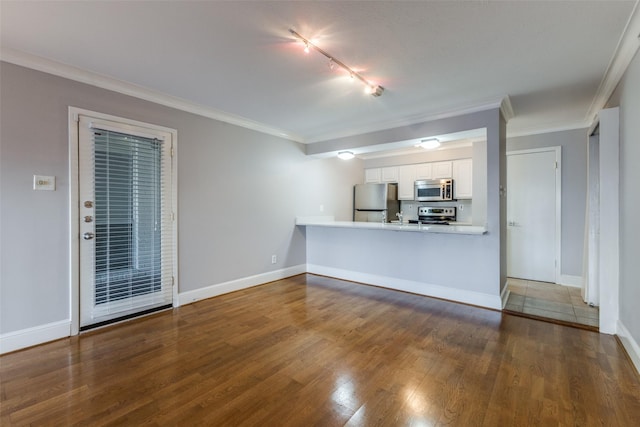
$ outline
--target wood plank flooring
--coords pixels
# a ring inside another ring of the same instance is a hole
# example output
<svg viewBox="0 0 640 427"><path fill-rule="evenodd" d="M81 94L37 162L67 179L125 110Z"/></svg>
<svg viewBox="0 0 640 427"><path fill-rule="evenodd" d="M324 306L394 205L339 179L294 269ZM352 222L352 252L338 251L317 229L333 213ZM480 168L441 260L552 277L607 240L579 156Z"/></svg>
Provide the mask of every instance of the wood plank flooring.
<svg viewBox="0 0 640 427"><path fill-rule="evenodd" d="M425 297L311 275L302 275L203 301L133 321L2 356L0 360L0 425L72 425L351 426L453 425L458 426L521 426L525 425L626 426L640 425L640 379L615 337Z"/></svg>

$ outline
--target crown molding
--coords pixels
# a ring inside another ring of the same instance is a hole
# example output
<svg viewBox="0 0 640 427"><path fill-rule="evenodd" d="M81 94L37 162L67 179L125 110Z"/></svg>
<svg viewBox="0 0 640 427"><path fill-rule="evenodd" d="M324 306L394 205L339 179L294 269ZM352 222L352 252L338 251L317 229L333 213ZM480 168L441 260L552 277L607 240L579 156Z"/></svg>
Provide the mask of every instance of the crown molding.
<svg viewBox="0 0 640 427"><path fill-rule="evenodd" d="M507 130L507 137L510 138L543 134L566 131L582 129L589 129L589 123L581 120L561 125L555 126L550 126L542 127L538 126L534 127L522 128L517 128L513 130Z"/></svg>
<svg viewBox="0 0 640 427"><path fill-rule="evenodd" d="M636 0L633 10L626 25L606 71L585 117L585 122L588 122L587 127L596 120L598 112L605 107L640 46L640 0Z"/></svg>
<svg viewBox="0 0 640 427"><path fill-rule="evenodd" d="M502 100L500 106L500 110L502 114L505 121L508 122L513 118L515 117L515 113L512 106L509 95L506 95Z"/></svg>
<svg viewBox="0 0 640 427"><path fill-rule="evenodd" d="M17 65L54 75L93 86L112 91L201 116L239 126L245 128L297 142L304 143L304 138L300 136L281 129L276 128L236 115L225 112L137 85L62 63L10 48L0 48L0 60Z"/></svg>

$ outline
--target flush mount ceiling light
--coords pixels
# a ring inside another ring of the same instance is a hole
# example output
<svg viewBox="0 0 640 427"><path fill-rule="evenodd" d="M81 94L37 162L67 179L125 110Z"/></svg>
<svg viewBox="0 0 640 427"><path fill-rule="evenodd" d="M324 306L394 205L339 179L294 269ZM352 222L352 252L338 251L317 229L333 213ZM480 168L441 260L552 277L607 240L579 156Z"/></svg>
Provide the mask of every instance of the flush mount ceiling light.
<svg viewBox="0 0 640 427"><path fill-rule="evenodd" d="M352 79L356 78L365 84L365 93L371 94L372 96L377 97L381 96L384 90L382 86L378 85L367 80L360 74L324 50L317 46L308 39L301 35L296 31L289 28L289 32L303 43L305 47L304 49L305 53L309 53L309 48L312 48L329 59L329 67L333 70L335 65L337 65L346 71Z"/></svg>
<svg viewBox="0 0 640 427"><path fill-rule="evenodd" d="M437 148L441 145L439 139L435 138L427 138L429 139L425 139L421 140L420 144L417 144L416 147L420 147L426 149L433 149Z"/></svg>
<svg viewBox="0 0 640 427"><path fill-rule="evenodd" d="M338 153L338 157L343 160L349 160L354 158L355 157L353 152L349 151L341 151L339 152Z"/></svg>

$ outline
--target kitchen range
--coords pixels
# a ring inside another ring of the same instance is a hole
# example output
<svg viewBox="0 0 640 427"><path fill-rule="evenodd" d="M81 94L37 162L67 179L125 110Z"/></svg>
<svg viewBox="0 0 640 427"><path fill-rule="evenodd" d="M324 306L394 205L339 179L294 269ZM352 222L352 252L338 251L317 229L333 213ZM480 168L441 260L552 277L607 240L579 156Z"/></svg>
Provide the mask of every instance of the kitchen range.
<svg viewBox="0 0 640 427"><path fill-rule="evenodd" d="M456 207L440 207L420 206L418 209L418 219L407 221L411 224L423 224L448 225L452 222L456 221Z"/></svg>

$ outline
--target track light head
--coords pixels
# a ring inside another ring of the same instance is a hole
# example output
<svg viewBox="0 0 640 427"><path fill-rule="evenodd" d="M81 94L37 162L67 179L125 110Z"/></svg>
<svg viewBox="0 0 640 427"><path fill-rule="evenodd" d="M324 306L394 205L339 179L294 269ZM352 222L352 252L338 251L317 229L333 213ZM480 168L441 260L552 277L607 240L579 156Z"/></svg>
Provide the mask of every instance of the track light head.
<svg viewBox="0 0 640 427"><path fill-rule="evenodd" d="M332 71L336 65L345 70L350 76L352 81L357 78L359 80L365 85L365 92L377 97L381 96L384 90L382 86L373 84L367 81L362 75L315 44L311 41L300 34L294 29L290 28L289 31L295 38L303 42L305 46L304 52L308 54L311 48L323 55L329 60L329 67Z"/></svg>

